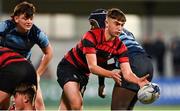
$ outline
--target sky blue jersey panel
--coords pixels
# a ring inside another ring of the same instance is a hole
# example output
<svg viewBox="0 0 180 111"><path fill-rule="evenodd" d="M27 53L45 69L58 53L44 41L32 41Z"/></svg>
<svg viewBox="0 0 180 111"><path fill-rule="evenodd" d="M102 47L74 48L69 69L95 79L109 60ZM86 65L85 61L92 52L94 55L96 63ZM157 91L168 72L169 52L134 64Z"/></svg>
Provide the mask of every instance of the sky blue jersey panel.
<svg viewBox="0 0 180 111"><path fill-rule="evenodd" d="M131 54L134 53L132 54L137 53L144 53L145 52L141 45L135 40L135 38L132 33L125 29L123 29L123 31L120 35L119 37L124 44L125 44L128 49L128 54Z"/></svg>

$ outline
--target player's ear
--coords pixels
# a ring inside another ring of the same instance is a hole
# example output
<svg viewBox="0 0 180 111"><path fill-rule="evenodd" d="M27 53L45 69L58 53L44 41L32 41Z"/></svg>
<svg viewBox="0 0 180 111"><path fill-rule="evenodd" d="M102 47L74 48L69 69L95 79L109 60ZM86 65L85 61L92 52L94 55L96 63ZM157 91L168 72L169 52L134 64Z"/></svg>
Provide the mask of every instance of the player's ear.
<svg viewBox="0 0 180 111"><path fill-rule="evenodd" d="M18 16L15 16L13 17L15 22L18 23Z"/></svg>
<svg viewBox="0 0 180 111"><path fill-rule="evenodd" d="M28 103L29 99L30 98L26 95L24 95L23 98L24 103Z"/></svg>

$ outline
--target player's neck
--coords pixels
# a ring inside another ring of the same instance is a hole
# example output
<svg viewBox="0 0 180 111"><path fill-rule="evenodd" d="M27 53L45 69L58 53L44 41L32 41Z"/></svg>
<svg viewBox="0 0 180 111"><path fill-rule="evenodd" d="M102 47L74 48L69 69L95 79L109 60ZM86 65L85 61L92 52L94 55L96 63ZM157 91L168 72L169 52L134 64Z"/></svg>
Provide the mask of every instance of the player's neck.
<svg viewBox="0 0 180 111"><path fill-rule="evenodd" d="M110 41L115 39L115 37L110 34L106 28L105 31L105 41Z"/></svg>
<svg viewBox="0 0 180 111"><path fill-rule="evenodd" d="M31 104L27 104L24 108L23 110L34 110L34 108Z"/></svg>

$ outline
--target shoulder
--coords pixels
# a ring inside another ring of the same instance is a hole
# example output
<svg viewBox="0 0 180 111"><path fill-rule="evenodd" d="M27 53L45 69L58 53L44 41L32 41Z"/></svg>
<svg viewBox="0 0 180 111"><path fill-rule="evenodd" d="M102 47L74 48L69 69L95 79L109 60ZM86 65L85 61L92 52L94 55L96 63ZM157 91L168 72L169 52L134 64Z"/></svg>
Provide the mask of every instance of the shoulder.
<svg viewBox="0 0 180 111"><path fill-rule="evenodd" d="M97 29L91 30L89 31L91 32L97 35L98 35L105 30L98 28Z"/></svg>
<svg viewBox="0 0 180 111"><path fill-rule="evenodd" d="M99 29L89 30L86 34L94 36L96 38L98 38L104 34L104 30L102 29L101 29L97 28Z"/></svg>
<svg viewBox="0 0 180 111"><path fill-rule="evenodd" d="M29 34L32 36L41 37L39 38L43 37L47 37L47 35L38 27L34 24L33 25L31 29Z"/></svg>
<svg viewBox="0 0 180 111"><path fill-rule="evenodd" d="M0 26L6 28L14 28L16 26L14 22L12 20L8 19L9 20L2 21L0 22Z"/></svg>
<svg viewBox="0 0 180 111"><path fill-rule="evenodd" d="M133 33L128 30L124 28L121 34L120 33L120 38L126 37L134 39L136 38L134 36Z"/></svg>
<svg viewBox="0 0 180 111"><path fill-rule="evenodd" d="M93 29L95 30L90 30L84 34L83 39L93 39L97 41L98 41L103 37L100 37L104 34L104 30L102 29Z"/></svg>
<svg viewBox="0 0 180 111"><path fill-rule="evenodd" d="M123 33L130 36L131 35L133 35L131 34L133 33L128 30L124 28L123 31Z"/></svg>
<svg viewBox="0 0 180 111"><path fill-rule="evenodd" d="M40 28L38 28L34 23L30 31L40 33L41 32Z"/></svg>

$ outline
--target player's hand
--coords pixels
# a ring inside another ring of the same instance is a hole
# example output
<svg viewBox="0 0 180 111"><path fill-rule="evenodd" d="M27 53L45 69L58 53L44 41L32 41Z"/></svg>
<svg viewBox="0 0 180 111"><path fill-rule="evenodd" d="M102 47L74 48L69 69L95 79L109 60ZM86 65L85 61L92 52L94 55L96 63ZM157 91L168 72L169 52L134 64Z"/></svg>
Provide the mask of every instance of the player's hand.
<svg viewBox="0 0 180 111"><path fill-rule="evenodd" d="M102 98L105 98L106 95L104 91L105 85L99 85L98 91L98 95Z"/></svg>
<svg viewBox="0 0 180 111"><path fill-rule="evenodd" d="M121 80L122 82L121 77L121 71L119 70L114 70L116 71L111 71L113 72L112 77L117 84L120 85L121 85Z"/></svg>
<svg viewBox="0 0 180 111"><path fill-rule="evenodd" d="M138 84L141 88L142 87L150 82L146 79L149 77L149 74L148 74L140 78L139 79Z"/></svg>

